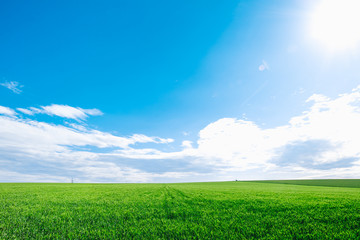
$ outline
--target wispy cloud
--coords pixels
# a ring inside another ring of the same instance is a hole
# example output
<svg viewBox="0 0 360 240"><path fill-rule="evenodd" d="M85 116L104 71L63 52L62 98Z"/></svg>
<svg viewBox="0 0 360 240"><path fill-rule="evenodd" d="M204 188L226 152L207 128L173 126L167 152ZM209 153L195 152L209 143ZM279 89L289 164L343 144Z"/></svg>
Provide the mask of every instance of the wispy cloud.
<svg viewBox="0 0 360 240"><path fill-rule="evenodd" d="M258 69L260 70L258 71L262 71L261 72L266 70L270 70L270 68L268 64L265 60L263 60L261 65L259 65Z"/></svg>
<svg viewBox="0 0 360 240"><path fill-rule="evenodd" d="M20 89L24 86L19 84L21 83L14 81L6 81L2 83L0 83L0 85L7 88L17 94L19 94L23 91Z"/></svg>
<svg viewBox="0 0 360 240"><path fill-rule="evenodd" d="M96 109L84 109L77 107L73 107L65 105L61 105L53 104L49 106L43 106L42 109L42 113L50 115L55 115L61 117L78 120L80 119L83 120L89 116L89 115L94 116L101 115L103 114L100 110Z"/></svg>
<svg viewBox="0 0 360 240"><path fill-rule="evenodd" d="M100 148L104 148L115 147L125 149L136 143L167 143L173 141L170 139L165 139L157 137L150 137L143 135L134 135L127 137L121 137L113 135L109 133L99 131L91 129L75 129L61 125L57 125L26 119L14 118L10 118L3 116L5 117L0 117L0 132L9 132L4 136L0 137L1 142L4 144L11 144L13 146L21 146L25 149L29 147L33 149L42 148L48 148L50 152L63 149L67 146L92 146Z"/></svg>
<svg viewBox="0 0 360 240"><path fill-rule="evenodd" d="M13 116L17 114L16 113L13 109L7 107L1 106L0 107L0 114L5 115Z"/></svg>
<svg viewBox="0 0 360 240"><path fill-rule="evenodd" d="M55 116L76 120L83 120L87 118L89 116L96 116L103 115L103 114L100 110L96 109L85 109L78 107L72 107L67 105L51 104L53 105L45 106L41 106L40 108L30 107L29 109L19 108L17 110L23 113L28 115L41 114L46 114L51 116Z"/></svg>
<svg viewBox="0 0 360 240"><path fill-rule="evenodd" d="M28 109L20 108L16 108L16 110L22 113L29 115L34 115L34 112Z"/></svg>

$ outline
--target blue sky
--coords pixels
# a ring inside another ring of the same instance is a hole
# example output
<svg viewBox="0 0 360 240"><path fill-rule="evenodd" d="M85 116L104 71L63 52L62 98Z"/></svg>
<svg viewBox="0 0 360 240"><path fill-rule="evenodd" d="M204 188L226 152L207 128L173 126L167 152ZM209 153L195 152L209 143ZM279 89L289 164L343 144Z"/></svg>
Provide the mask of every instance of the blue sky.
<svg viewBox="0 0 360 240"><path fill-rule="evenodd" d="M242 179L325 178L356 178L360 169L360 151L356 150L360 141L357 121L359 117L360 51L360 31L357 26L359 5L356 0L336 1L233 1L184 1L177 3L169 1L76 1L31 2L27 1L2 1L0 5L0 181L36 181L69 182L72 177L79 182L156 182L211 181Z"/></svg>

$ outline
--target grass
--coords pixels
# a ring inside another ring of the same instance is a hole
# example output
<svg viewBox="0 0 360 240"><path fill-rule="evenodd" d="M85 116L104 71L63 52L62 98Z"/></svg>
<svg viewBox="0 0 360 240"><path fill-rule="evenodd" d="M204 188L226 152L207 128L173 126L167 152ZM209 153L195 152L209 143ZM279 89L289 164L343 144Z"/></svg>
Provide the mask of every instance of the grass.
<svg viewBox="0 0 360 240"><path fill-rule="evenodd" d="M286 184L299 185L318 186L339 187L341 187L360 188L360 180L358 179L318 179L314 180L277 180L259 181L257 182L270 183Z"/></svg>
<svg viewBox="0 0 360 240"><path fill-rule="evenodd" d="M352 186L358 186L360 179L346 184L340 180L324 180L320 182L331 181L327 185L337 187L310 186L285 184L275 184L268 182L232 182L165 184L46 184L24 183L0 183L0 239L260 239L360 239L360 189ZM294 184L302 183L297 180Z"/></svg>

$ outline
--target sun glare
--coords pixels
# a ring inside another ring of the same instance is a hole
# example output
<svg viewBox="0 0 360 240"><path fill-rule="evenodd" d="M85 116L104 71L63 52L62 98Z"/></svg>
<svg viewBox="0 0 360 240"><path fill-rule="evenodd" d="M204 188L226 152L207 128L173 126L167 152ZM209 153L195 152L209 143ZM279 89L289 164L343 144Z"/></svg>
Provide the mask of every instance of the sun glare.
<svg viewBox="0 0 360 240"><path fill-rule="evenodd" d="M315 8L311 15L310 30L311 37L317 40L320 44L333 51L351 49L358 47L360 40L360 0L322 0Z"/></svg>

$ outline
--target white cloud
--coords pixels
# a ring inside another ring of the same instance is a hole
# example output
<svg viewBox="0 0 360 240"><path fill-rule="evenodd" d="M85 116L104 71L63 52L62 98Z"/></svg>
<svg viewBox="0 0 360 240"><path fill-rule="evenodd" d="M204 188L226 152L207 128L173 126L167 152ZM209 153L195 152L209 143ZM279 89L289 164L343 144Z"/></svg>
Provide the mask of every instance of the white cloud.
<svg viewBox="0 0 360 240"><path fill-rule="evenodd" d="M210 124L200 131L198 143L198 154L212 160L214 165L235 166L245 168L257 166L257 162L263 162L263 159L267 157L269 153L266 146L264 132L255 124L249 121L233 119L234 118L224 118Z"/></svg>
<svg viewBox="0 0 360 240"><path fill-rule="evenodd" d="M65 105L51 104L53 105L47 106L43 106L42 109L43 109L42 113L50 115L55 115L61 117L78 120L83 120L88 117L88 115L96 116L97 115L101 115L103 114L100 110L96 109L87 109L77 108Z"/></svg>
<svg viewBox="0 0 360 240"><path fill-rule="evenodd" d="M89 116L96 116L103 115L103 114L100 110L96 109L84 109L77 107L72 107L67 105L51 104L53 105L45 106L41 106L40 108L30 107L29 109L19 108L17 110L25 114L29 115L40 114L46 114L52 116L57 116L65 118L77 120L77 121L86 119Z"/></svg>
<svg viewBox="0 0 360 240"><path fill-rule="evenodd" d="M53 115L55 115L61 117L72 119L85 119L87 116L87 114L83 111L81 109L75 108L70 106L53 104L54 105L46 106L42 107L43 111L44 114Z"/></svg>
<svg viewBox="0 0 360 240"><path fill-rule="evenodd" d="M25 120L16 118L0 117L0 133L3 133L0 139L1 146L17 147L21 148L34 150L38 149L50 151L65 150L65 146L92 146L100 148L105 148L114 147L126 149L131 145L139 142L144 143L150 142L157 143L167 143L171 140L154 137L148 137L143 134L141 138L137 135L126 137L120 137L108 133L90 129L88 130L82 130L70 128L60 125L56 125L29 120Z"/></svg>
<svg viewBox="0 0 360 240"><path fill-rule="evenodd" d="M312 178L357 177L360 169L360 127L360 86L349 93L340 95L335 100L322 95L313 95L308 99L309 109L298 116L291 118L287 124L272 128L263 128L251 121L232 118L224 118L211 123L200 131L196 148L189 139L182 142L183 149L179 151L166 151L153 148L135 148L136 143L170 143L175 140L136 134L126 137L120 137L104 132L88 129L83 126L71 125L73 128L19 118L15 116L0 116L0 167L8 175L14 172L24 177L30 174L34 179L37 173L41 181L48 176L49 180L62 179L64 171L67 175L75 173L80 181L135 182L181 181L251 179ZM46 166L48 175L42 175L38 172L31 173L33 165ZM27 172L21 172L17 166L27 165Z"/></svg>
<svg viewBox="0 0 360 240"><path fill-rule="evenodd" d="M13 116L16 115L15 111L12 109L7 107L1 106L0 107L0 114L5 115Z"/></svg>
<svg viewBox="0 0 360 240"><path fill-rule="evenodd" d="M19 94L23 91L20 88L24 87L22 86L24 85L20 85L18 82L14 81L5 81L7 82L0 83L0 85L5 87L17 94Z"/></svg>
<svg viewBox="0 0 360 240"><path fill-rule="evenodd" d="M182 147L190 149L193 148L192 145L192 141L191 141L186 140L182 142Z"/></svg>
<svg viewBox="0 0 360 240"><path fill-rule="evenodd" d="M219 176L234 178L239 172L243 173L257 171L257 178L289 178L294 177L298 178L315 177L356 177L360 164L360 129L358 125L360 121L360 87L355 89L350 93L341 95L335 99L331 99L322 95L315 94L306 101L313 104L308 110L290 119L288 124L272 128L263 128L251 121L232 118L224 118L211 123L199 132L198 147L193 149L190 141L183 141L184 150L177 152L164 152L154 149L136 149L122 150L112 154L123 157L138 159L167 159L171 160L189 158L198 165L216 167ZM245 178L252 178L250 175Z"/></svg>
<svg viewBox="0 0 360 240"><path fill-rule="evenodd" d="M268 64L265 60L263 60L261 65L259 65L258 69L260 70L258 71L262 71L261 72L266 70L270 70L270 68Z"/></svg>
<svg viewBox="0 0 360 240"><path fill-rule="evenodd" d="M86 129L85 126L73 128L25 119L21 119L15 116L10 117L4 116L0 116L0 167L2 174L0 181L67 181L70 175L75 175L78 180L84 182L91 181L95 182L128 181L134 181L138 182L151 181L150 176L156 176L161 177L166 175L154 175L129 167L120 167L114 163L104 162L102 158L109 156L103 152L119 151L121 148L126 154L126 150L131 151L133 145L137 143L155 143L159 144L172 142L172 139L166 139L158 137L149 137L145 135L137 134L127 137L119 137L112 134L91 129ZM46 169L38 172L38 168Z"/></svg>
<svg viewBox="0 0 360 240"><path fill-rule="evenodd" d="M13 171L0 170L0 182L70 182L68 177L55 176L47 174L32 174L20 173Z"/></svg>
<svg viewBox="0 0 360 240"><path fill-rule="evenodd" d="M28 109L21 108L17 108L16 110L22 113L29 115L34 115L34 112Z"/></svg>
<svg viewBox="0 0 360 240"><path fill-rule="evenodd" d="M294 158L300 154L304 158L295 163L292 159L282 159L290 166L299 166L306 171L315 168L330 168L335 165L337 169L350 165L360 164L360 148L358 147L360 142L360 88L356 88L350 93L341 95L337 98L333 100L321 95L314 95L309 98L307 102L314 102L310 109L299 116L291 118L288 124L274 128L262 129L253 122L229 118L221 119L208 125L207 127L200 131L198 143L198 154L205 156L209 159L215 159L213 164L219 164L229 166L240 169L248 169L261 166L264 168L269 168L274 167L274 159L284 156L285 149L293 149L292 156L287 156ZM319 150L314 148L314 144L319 144L324 147L321 152L314 152ZM298 152L298 150L309 151L308 156ZM343 166L335 163L346 162ZM304 165L304 159L305 157L308 165Z"/></svg>
<svg viewBox="0 0 360 240"><path fill-rule="evenodd" d="M135 142L142 143L152 142L155 143L170 143L174 141L173 139L169 138L166 139L157 137L151 137L141 134L135 134L131 136L131 140L132 138Z"/></svg>
<svg viewBox="0 0 360 240"><path fill-rule="evenodd" d="M95 116L99 116L104 114L98 109L85 109L77 108L81 110L88 115Z"/></svg>

